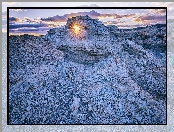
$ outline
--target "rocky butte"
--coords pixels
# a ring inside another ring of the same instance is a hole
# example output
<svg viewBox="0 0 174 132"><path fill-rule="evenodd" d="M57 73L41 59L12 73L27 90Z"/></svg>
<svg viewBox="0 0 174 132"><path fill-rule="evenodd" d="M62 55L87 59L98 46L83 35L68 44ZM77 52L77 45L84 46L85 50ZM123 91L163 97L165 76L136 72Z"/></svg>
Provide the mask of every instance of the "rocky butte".
<svg viewBox="0 0 174 132"><path fill-rule="evenodd" d="M10 52L10 61L9 65L10 69L10 93L9 97L10 117L10 124L166 124L166 43L165 39L166 31L166 25L152 25L140 28L125 30L112 25L106 26L101 22L88 16L77 16L68 19L66 25L61 27L50 29L45 36L24 38L24 36L10 36L9 50Z"/></svg>

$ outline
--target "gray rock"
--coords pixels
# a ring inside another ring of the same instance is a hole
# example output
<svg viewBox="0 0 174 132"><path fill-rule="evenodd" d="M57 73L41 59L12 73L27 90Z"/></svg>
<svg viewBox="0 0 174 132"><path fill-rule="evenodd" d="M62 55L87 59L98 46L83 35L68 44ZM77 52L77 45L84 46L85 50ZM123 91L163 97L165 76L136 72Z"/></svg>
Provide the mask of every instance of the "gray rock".
<svg viewBox="0 0 174 132"><path fill-rule="evenodd" d="M76 16L68 19L65 26L51 29L45 36L37 37L28 35L20 36L9 36L9 76L10 80L9 85L9 102L10 124L165 124L166 122L166 44L161 37L165 33L166 27L156 26L147 27L127 30L119 29L115 26L106 26L96 19L93 19L88 16ZM80 30L78 36L74 32L74 30ZM73 29L76 23L80 28ZM155 34L161 35L159 37L155 36Z"/></svg>

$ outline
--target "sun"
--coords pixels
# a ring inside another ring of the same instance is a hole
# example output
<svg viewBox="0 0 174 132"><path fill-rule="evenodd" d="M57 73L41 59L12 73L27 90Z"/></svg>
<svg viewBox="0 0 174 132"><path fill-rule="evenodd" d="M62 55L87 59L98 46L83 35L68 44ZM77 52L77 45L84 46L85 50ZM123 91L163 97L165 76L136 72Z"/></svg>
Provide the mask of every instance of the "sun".
<svg viewBox="0 0 174 132"><path fill-rule="evenodd" d="M75 34L79 34L80 30L80 27L78 25L74 25L73 27Z"/></svg>
<svg viewBox="0 0 174 132"><path fill-rule="evenodd" d="M67 29L68 33L70 38L74 40L82 40L86 39L87 35L87 28L85 24L81 21L76 21L78 20L74 21L68 24Z"/></svg>

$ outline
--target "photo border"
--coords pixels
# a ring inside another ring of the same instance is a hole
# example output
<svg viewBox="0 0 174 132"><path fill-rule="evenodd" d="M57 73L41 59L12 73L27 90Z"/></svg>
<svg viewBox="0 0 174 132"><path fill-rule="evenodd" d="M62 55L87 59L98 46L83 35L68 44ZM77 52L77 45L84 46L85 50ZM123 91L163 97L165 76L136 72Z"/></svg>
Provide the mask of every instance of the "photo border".
<svg viewBox="0 0 174 132"><path fill-rule="evenodd" d="M7 7L7 125L167 125L167 7ZM8 108L9 104L9 10L11 9L165 9L166 11L166 124L10 124L9 121L9 106Z"/></svg>

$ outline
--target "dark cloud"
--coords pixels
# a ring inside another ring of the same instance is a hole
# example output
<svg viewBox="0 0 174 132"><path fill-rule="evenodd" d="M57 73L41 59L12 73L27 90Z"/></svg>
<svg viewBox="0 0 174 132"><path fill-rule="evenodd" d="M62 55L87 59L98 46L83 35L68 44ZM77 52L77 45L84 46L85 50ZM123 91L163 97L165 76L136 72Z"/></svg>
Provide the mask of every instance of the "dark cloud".
<svg viewBox="0 0 174 132"><path fill-rule="evenodd" d="M65 16L68 18L70 17L81 16L86 16L87 15L92 18L95 19L99 16L101 15L101 14L93 10L89 12L81 12L68 14L64 15Z"/></svg>
<svg viewBox="0 0 174 132"><path fill-rule="evenodd" d="M41 18L42 21L49 21L58 22L56 21L60 22L63 22L67 20L68 19L64 16L62 16L56 15L56 16L45 18Z"/></svg>
<svg viewBox="0 0 174 132"><path fill-rule="evenodd" d="M17 30L15 29L10 29L9 31L10 33L14 32L12 33L17 33L18 31L18 33L22 32L20 33L31 32L44 32L49 30L51 28L47 27L43 27L41 28L18 28Z"/></svg>
<svg viewBox="0 0 174 132"><path fill-rule="evenodd" d="M57 15L52 17L45 18L41 18L42 21L46 21L61 22L66 22L68 18L74 17L77 16L81 16L79 15L84 16L86 16L87 15L93 18L96 18L101 15L101 14L93 10L89 12L80 12L76 13L66 14L62 16Z"/></svg>
<svg viewBox="0 0 174 132"><path fill-rule="evenodd" d="M37 19L34 19L34 20L30 18L26 17L24 17L24 19L26 22L33 23L31 22L36 23L38 22Z"/></svg>
<svg viewBox="0 0 174 132"><path fill-rule="evenodd" d="M166 16L164 16L158 15L160 16L154 15L156 16L145 16L140 19L143 20L152 20L161 21L165 21L166 20Z"/></svg>
<svg viewBox="0 0 174 132"><path fill-rule="evenodd" d="M21 19L16 17L9 17L9 22L21 22Z"/></svg>
<svg viewBox="0 0 174 132"><path fill-rule="evenodd" d="M33 28L46 27L49 25L41 23L39 24L9 24L9 29L13 29L22 28Z"/></svg>
<svg viewBox="0 0 174 132"><path fill-rule="evenodd" d="M156 14L161 15L162 14L166 14L166 9L155 9L152 11Z"/></svg>
<svg viewBox="0 0 174 132"><path fill-rule="evenodd" d="M134 17L137 15L135 14L128 14L124 15L120 15L125 18Z"/></svg>
<svg viewBox="0 0 174 132"><path fill-rule="evenodd" d="M134 21L139 22L143 22L147 21L152 22L157 21L155 22L162 21L166 21L166 15L142 15L144 16L139 16L135 19L134 20Z"/></svg>
<svg viewBox="0 0 174 132"><path fill-rule="evenodd" d="M93 10L92 11L86 12L80 12L68 14L66 14L62 16L57 15L52 17L45 18L41 18L42 21L46 21L57 22L66 22L68 18L74 17L77 16L84 16L88 15L90 17L94 19L101 18L111 17L118 20L122 18L129 18L137 15L135 14L120 14L120 15L115 13L109 14L102 14L97 12Z"/></svg>

